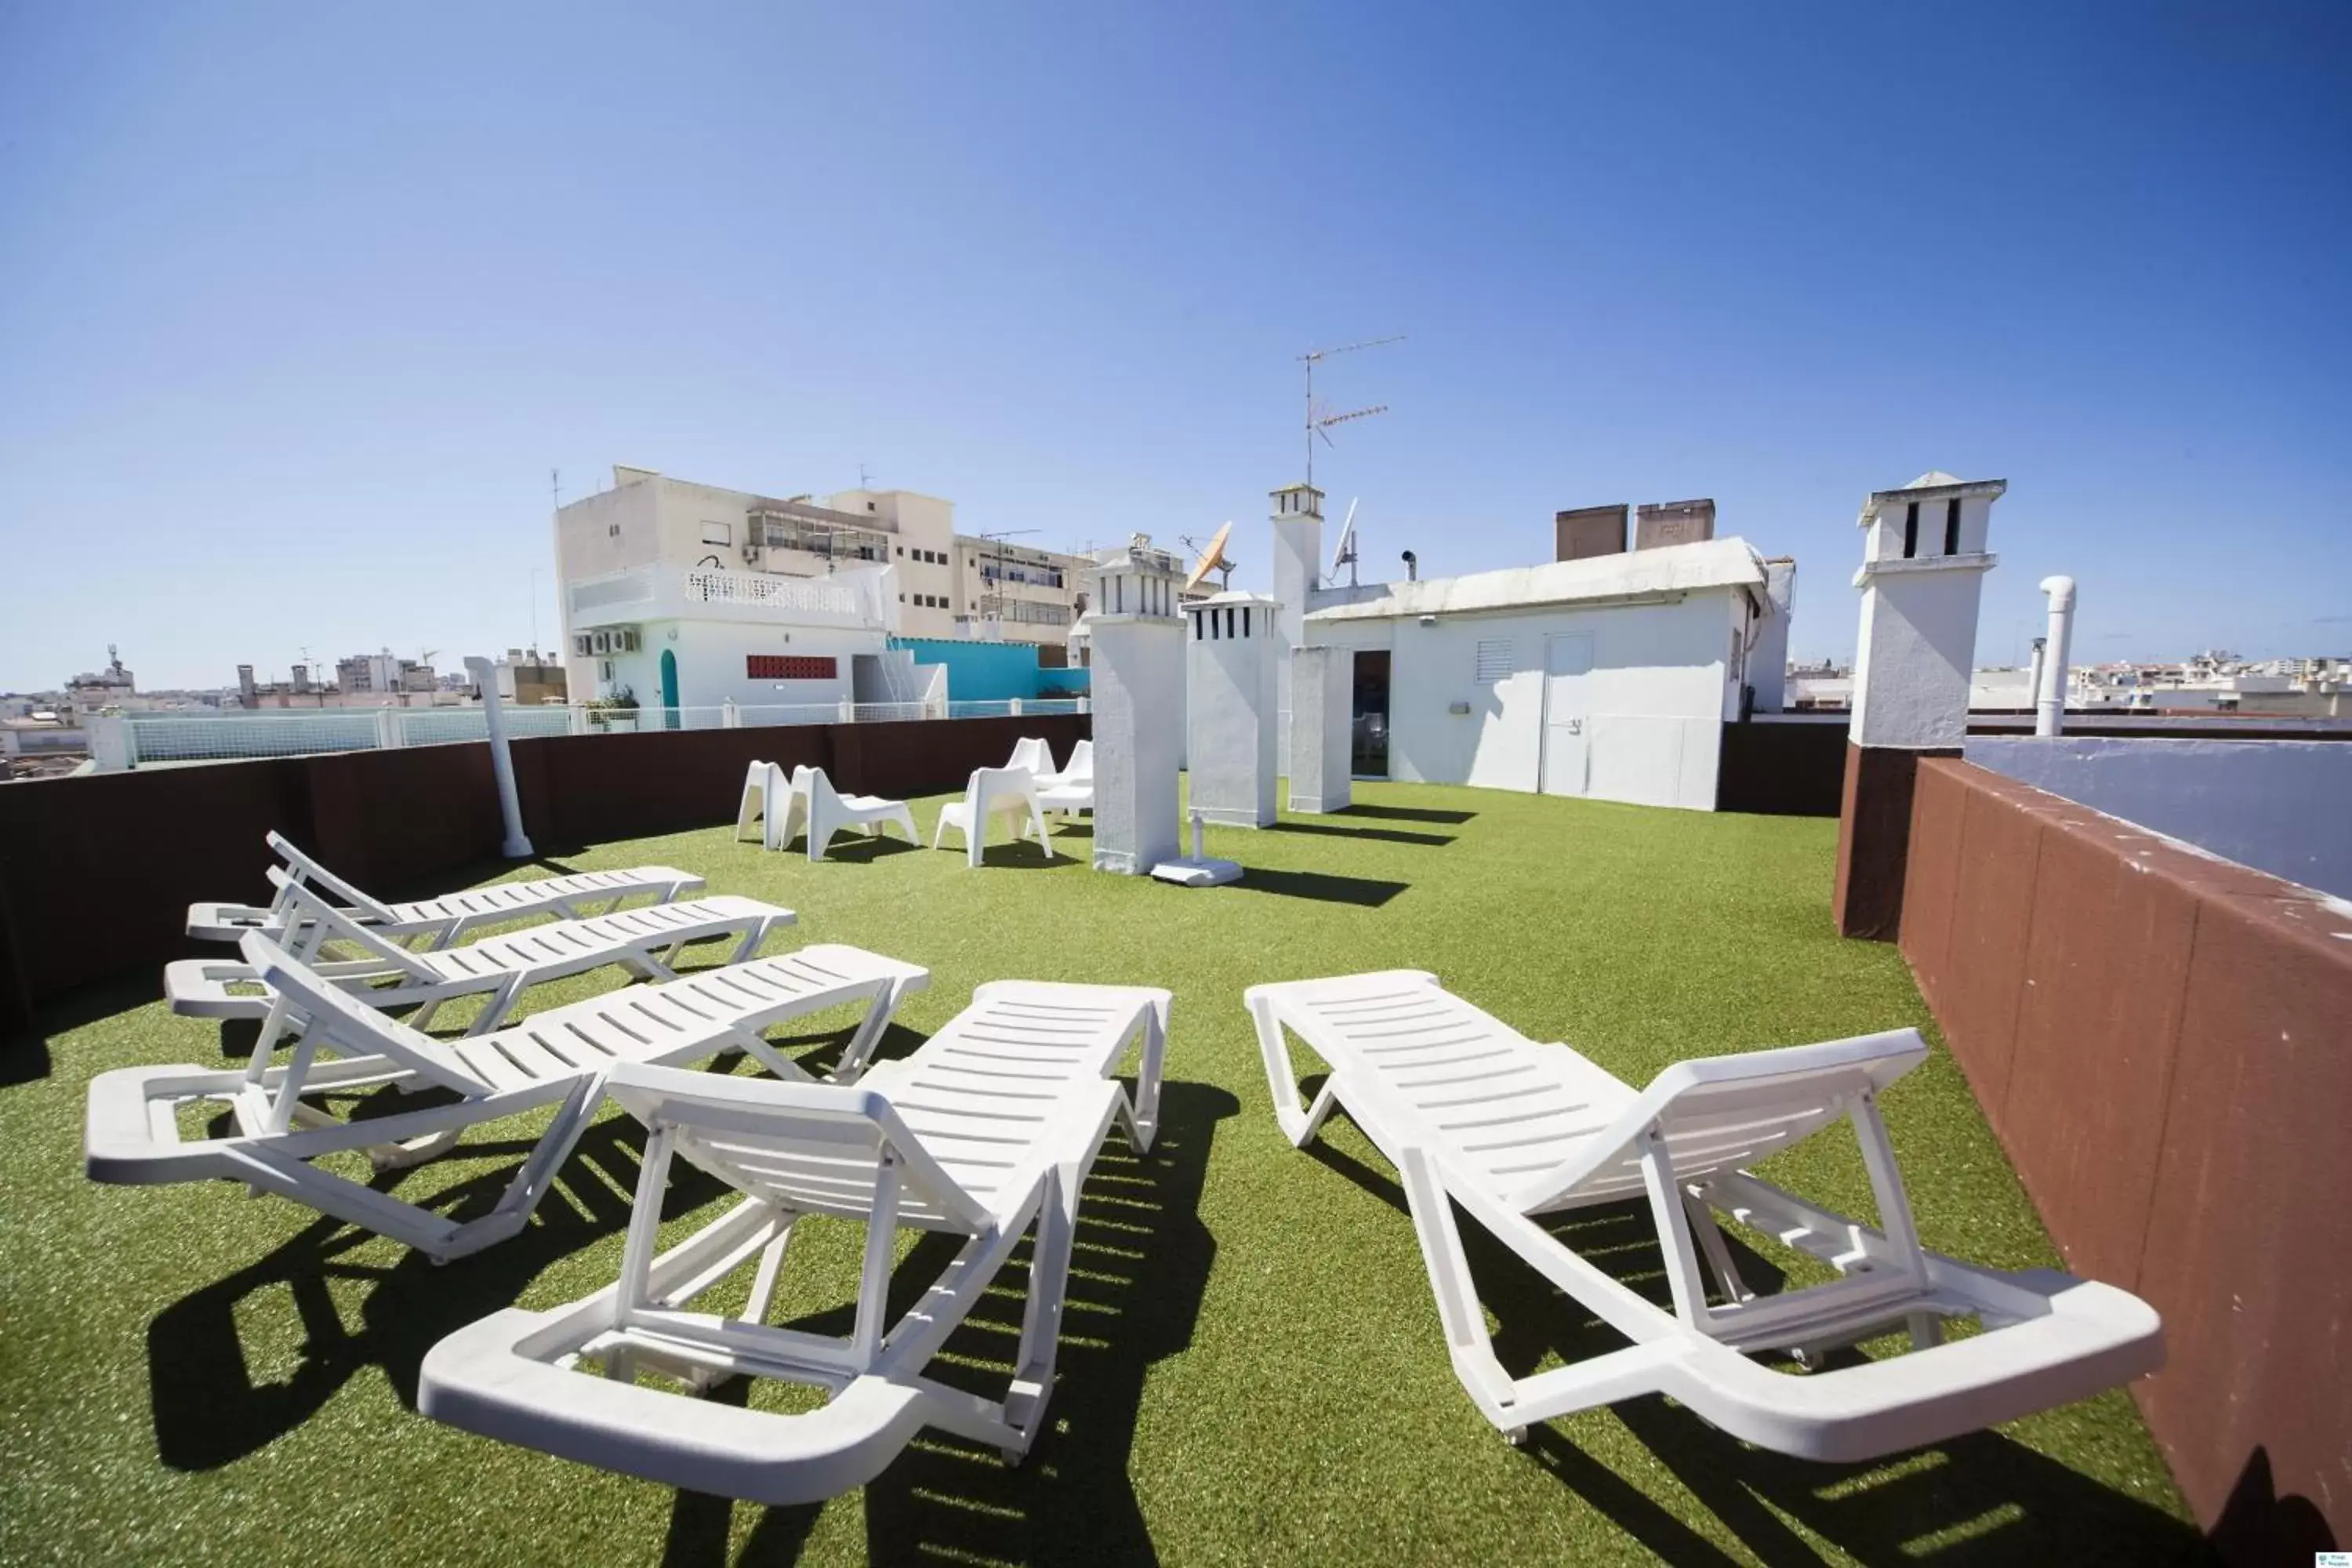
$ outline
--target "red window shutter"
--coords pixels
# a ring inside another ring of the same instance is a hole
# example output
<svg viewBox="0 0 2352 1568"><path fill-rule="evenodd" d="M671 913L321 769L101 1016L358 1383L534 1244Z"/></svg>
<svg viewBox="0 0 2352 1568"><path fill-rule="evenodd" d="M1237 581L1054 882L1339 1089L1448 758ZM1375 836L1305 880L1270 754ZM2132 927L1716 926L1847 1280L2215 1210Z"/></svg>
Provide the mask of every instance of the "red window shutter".
<svg viewBox="0 0 2352 1568"><path fill-rule="evenodd" d="M833 657L766 655L754 654L747 657L747 678L754 679L786 680L830 680L837 679L837 659Z"/></svg>

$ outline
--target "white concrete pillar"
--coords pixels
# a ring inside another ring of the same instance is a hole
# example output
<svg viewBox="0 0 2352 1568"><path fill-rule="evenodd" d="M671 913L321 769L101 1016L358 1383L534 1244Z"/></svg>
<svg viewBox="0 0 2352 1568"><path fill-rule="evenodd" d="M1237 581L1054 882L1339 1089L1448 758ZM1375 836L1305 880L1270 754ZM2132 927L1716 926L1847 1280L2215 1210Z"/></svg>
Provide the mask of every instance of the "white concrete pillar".
<svg viewBox="0 0 2352 1568"><path fill-rule="evenodd" d="M1908 837L1908 803L1920 754L1957 755L1964 744L1983 574L1997 563L1987 549L1990 504L2005 492L2005 480L1965 481L1932 471L1902 488L1871 494L1857 521L1866 532L1865 561L1853 581L1863 595L1847 761L1846 811L1842 815L1834 915L1842 934L1891 940L1899 922Z"/></svg>
<svg viewBox="0 0 2352 1568"><path fill-rule="evenodd" d="M375 742L378 749L399 749L404 743L404 735L400 725L398 710L389 705L376 709L374 717L376 738Z"/></svg>
<svg viewBox="0 0 2352 1568"><path fill-rule="evenodd" d="M736 729L740 727L740 710L735 700L731 698L724 699L721 705L721 727L727 729Z"/></svg>
<svg viewBox="0 0 2352 1568"><path fill-rule="evenodd" d="M530 858L535 851L524 831L508 737L492 660L478 656L468 656L464 661L481 695L488 738L505 830L502 853L509 858Z"/></svg>
<svg viewBox="0 0 2352 1568"><path fill-rule="evenodd" d="M127 720L119 715L93 713L81 718L79 723L87 737L91 762L97 772L130 771L135 764L134 742Z"/></svg>
<svg viewBox="0 0 2352 1568"><path fill-rule="evenodd" d="M1312 647L1296 649L1290 656L1292 708L1289 728L1289 809L1295 813L1328 814L1346 810L1351 802L1352 649Z"/></svg>
<svg viewBox="0 0 2352 1568"><path fill-rule="evenodd" d="M1213 825L1263 828L1276 821L1279 748L1278 689L1288 650L1282 645L1275 599L1239 592L1218 595L1186 605L1188 740L1186 753L1191 809Z"/></svg>
<svg viewBox="0 0 2352 1568"><path fill-rule="evenodd" d="M1310 606L1309 596L1319 583L1323 545L1322 491L1303 483L1272 491L1272 597L1276 603L1275 613L1277 651L1275 709L1277 741L1276 768L1286 773L1293 672L1287 654L1305 644L1303 619Z"/></svg>
<svg viewBox="0 0 2352 1568"><path fill-rule="evenodd" d="M1021 717L1024 711L1023 700L1017 697L1009 700L1009 714L1013 717Z"/></svg>
<svg viewBox="0 0 2352 1568"><path fill-rule="evenodd" d="M839 722L847 723L854 722L856 719L854 699L849 696L844 696L837 700L837 715Z"/></svg>
<svg viewBox="0 0 2352 1568"><path fill-rule="evenodd" d="M1181 741L1181 721L1186 677L1184 624L1176 610L1181 563L1139 536L1132 544L1108 556L1094 568L1091 666L1095 784L1093 864L1097 870L1142 876L1181 854L1178 811Z"/></svg>

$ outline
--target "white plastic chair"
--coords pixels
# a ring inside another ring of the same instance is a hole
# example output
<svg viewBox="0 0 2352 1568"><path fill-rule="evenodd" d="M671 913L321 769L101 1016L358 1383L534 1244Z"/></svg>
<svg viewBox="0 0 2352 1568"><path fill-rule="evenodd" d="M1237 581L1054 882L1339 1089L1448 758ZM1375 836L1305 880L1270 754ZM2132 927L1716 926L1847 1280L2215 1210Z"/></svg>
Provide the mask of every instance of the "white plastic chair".
<svg viewBox="0 0 2352 1568"><path fill-rule="evenodd" d="M796 766L788 773L781 764L754 761L748 767L734 837L737 841L744 840L747 829L756 820L761 824L761 841L765 848L773 849L790 842L804 809L805 787L803 782L803 769Z"/></svg>
<svg viewBox="0 0 2352 1568"><path fill-rule="evenodd" d="M1040 791L1084 786L1090 790L1094 781L1093 747L1091 739L1082 739L1075 744L1067 765L1058 773L1041 772L1037 781Z"/></svg>
<svg viewBox="0 0 2352 1568"><path fill-rule="evenodd" d="M259 932L243 939L242 953L271 996L272 1023L247 1067L146 1066L104 1071L90 1083L86 1126L86 1174L98 1183L142 1185L231 1178L446 1259L478 1250L521 1230L597 1105L602 1075L621 1062L681 1067L741 1049L780 1077L807 1081L809 1075L762 1037L768 1029L836 1005L863 1005L866 1011L834 1075L854 1079L870 1056L901 999L929 984L928 970L854 948L824 943L548 1009L491 1035L444 1042L377 1012ZM378 1173L415 1164L451 1151L467 1130L552 1105L558 1110L492 1210L461 1221L311 1162L362 1150ZM343 1121L310 1100L383 1084L450 1091L456 1101ZM220 1136L187 1137L182 1107L209 1103L228 1110L234 1131ZM271 1047L278 1021L291 1025L284 1055Z"/></svg>
<svg viewBox="0 0 2352 1568"><path fill-rule="evenodd" d="M812 862L822 859L832 837L848 827L861 827L877 837L883 826L896 825L910 845L919 846L920 840L908 807L904 802L864 795L843 795L835 789L822 769L812 767L799 771L794 787L805 795L807 857ZM771 841L779 847L789 839Z"/></svg>
<svg viewBox="0 0 2352 1568"><path fill-rule="evenodd" d="M1033 828L1048 860L1055 858L1038 798L1034 774L1024 768L981 769L971 773L963 800L942 805L935 830L933 848L942 848L946 833L952 829L964 834L969 865L982 866L988 824L994 816L1014 816L1016 841L1027 828Z"/></svg>
<svg viewBox="0 0 2352 1568"><path fill-rule="evenodd" d="M1256 986L1245 992L1283 1131L1301 1147L1340 1106L1399 1171L1458 1378L1480 1411L1516 1442L1532 1423L1647 1394L1666 1394L1735 1438L1801 1458L1850 1462L1922 1446L2104 1391L2158 1367L2164 1356L2157 1313L2131 1293L2047 1270L2004 1272L1979 1268L1924 1249L1878 1108L1878 1095L1928 1054L1916 1030L1680 1062L1639 1092L1563 1045L1536 1045L1414 970ZM1456 1206L1630 1345L1517 1379L1496 1359L1455 1225ZM1882 1224L1875 1228L1827 1211L1748 1173L1744 1166L1843 1121L1852 1124ZM1674 1305L1663 1310L1537 1221L1539 1215L1647 1198ZM1759 1295L1742 1279L1717 1215L1829 1265L1841 1278L1823 1284ZM1907 1329L1912 1351L1798 1377L1750 1358L1781 1352L1815 1366L1829 1351ZM1286 1027L1332 1069L1311 1106L1302 1110L1284 1035ZM1942 1321L1973 1318L1984 1331L1938 1343Z"/></svg>
<svg viewBox="0 0 2352 1568"><path fill-rule="evenodd" d="M1025 769L1041 779L1054 772L1054 763L1048 742L1039 737L1028 737L1017 741L1010 759L1005 765L1006 770Z"/></svg>
<svg viewBox="0 0 2352 1568"><path fill-rule="evenodd" d="M1139 1155L1152 1144L1170 994L1139 988L1011 982L982 986L970 1005L910 1057L877 1065L855 1089L622 1065L607 1079L607 1094L649 1130L618 1280L595 1295L553 1310L502 1310L446 1337L425 1356L418 1377L418 1411L466 1430L656 1482L777 1506L820 1500L880 1474L926 1426L1020 1460L1045 1422L1072 1261L1079 1194L1114 1125ZM837 1337L766 1322L798 1217L814 1213L865 1224L864 1259L848 1334ZM1024 1235L1034 1232L1022 1325L1003 1393L995 1399L927 1377L929 1363L991 1289ZM656 1255L666 1180L674 1159L689 1162L744 1194L710 1224ZM894 1325L886 1317L899 1226L958 1237L963 1246ZM687 1397L737 1374L801 1385L823 1402L795 1414ZM698 1296L751 1269L747 1304L720 1315L689 1310ZM1134 1098L1110 1074L1138 1036L1143 1043Z"/></svg>

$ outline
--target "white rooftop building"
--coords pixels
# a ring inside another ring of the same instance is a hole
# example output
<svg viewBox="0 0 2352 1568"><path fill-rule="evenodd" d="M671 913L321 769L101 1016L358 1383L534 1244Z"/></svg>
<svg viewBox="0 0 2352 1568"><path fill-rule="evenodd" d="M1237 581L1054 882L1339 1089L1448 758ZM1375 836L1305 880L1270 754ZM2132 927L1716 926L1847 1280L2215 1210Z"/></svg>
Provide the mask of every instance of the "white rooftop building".
<svg viewBox="0 0 2352 1568"><path fill-rule="evenodd" d="M1737 721L1748 701L1777 709L1794 563L1766 560L1739 538L1715 539L1452 577L1339 589L1283 580L1320 557L1320 492L1293 486L1276 493L1276 597L1297 593L1305 605L1299 644L1354 649L1356 772L1418 782L1460 784L1699 809L1714 809L1724 724ZM1759 653L1772 668L1763 680L1751 667Z"/></svg>

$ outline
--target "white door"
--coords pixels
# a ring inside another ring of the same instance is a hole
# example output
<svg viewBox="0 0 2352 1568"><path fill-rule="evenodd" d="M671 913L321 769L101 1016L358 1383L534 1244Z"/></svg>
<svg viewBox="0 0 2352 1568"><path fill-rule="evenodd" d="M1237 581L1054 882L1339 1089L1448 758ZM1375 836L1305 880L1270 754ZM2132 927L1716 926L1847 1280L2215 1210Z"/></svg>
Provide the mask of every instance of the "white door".
<svg viewBox="0 0 2352 1568"><path fill-rule="evenodd" d="M1591 633L1555 635L1546 640L1546 681L1540 789L1547 794L1580 796L1587 794L1590 715L1589 705L1593 640Z"/></svg>

